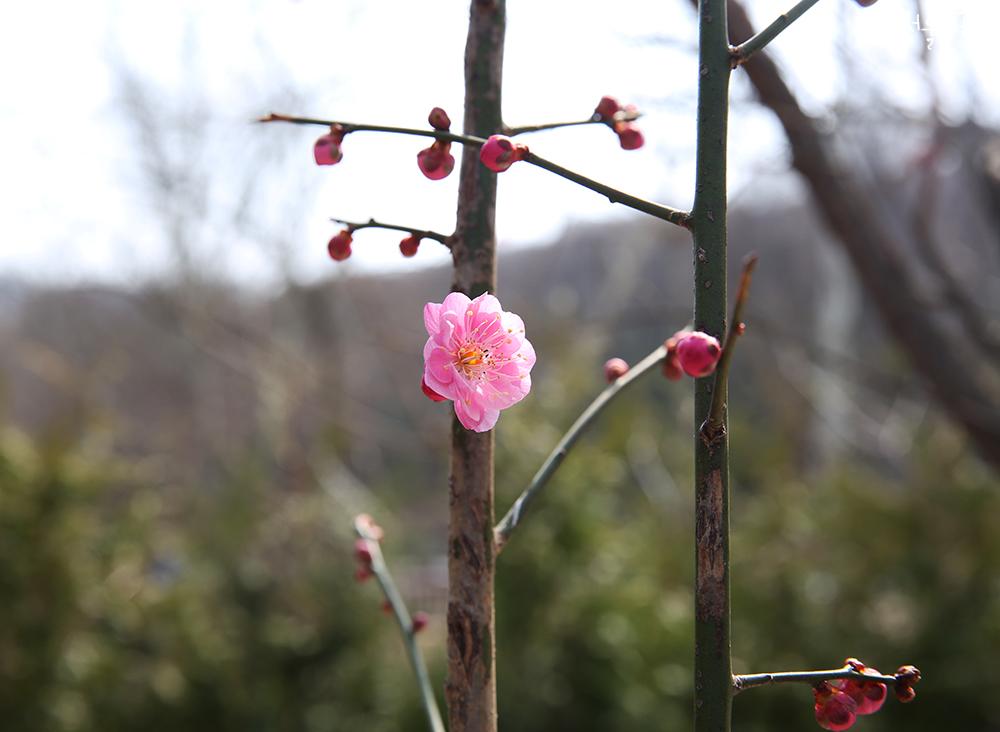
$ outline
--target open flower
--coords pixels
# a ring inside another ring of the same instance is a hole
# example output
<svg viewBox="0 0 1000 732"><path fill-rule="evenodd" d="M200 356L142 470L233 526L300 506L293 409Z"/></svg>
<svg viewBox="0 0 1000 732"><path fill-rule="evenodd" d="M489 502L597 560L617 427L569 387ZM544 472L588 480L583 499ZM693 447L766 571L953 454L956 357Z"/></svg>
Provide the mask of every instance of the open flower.
<svg viewBox="0 0 1000 732"><path fill-rule="evenodd" d="M515 314L503 311L497 298L487 293L472 300L462 293L450 293L442 303L426 303L424 310L424 321L429 337L424 348L423 388L453 401L456 415L463 426L478 433L493 429L502 410L524 399L531 387L530 371L536 360L534 349L526 338L523 321Z"/></svg>

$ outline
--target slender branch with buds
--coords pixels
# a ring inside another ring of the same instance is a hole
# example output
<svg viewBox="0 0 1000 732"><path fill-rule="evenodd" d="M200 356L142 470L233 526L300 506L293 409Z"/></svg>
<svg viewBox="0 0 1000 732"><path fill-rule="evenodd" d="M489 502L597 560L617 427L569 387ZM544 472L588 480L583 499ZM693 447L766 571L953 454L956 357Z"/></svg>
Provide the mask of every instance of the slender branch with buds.
<svg viewBox="0 0 1000 732"><path fill-rule="evenodd" d="M331 217L331 221L345 225L350 232L370 228L399 231L408 233L420 237L434 240L450 248L450 237L446 235L430 230L425 230L406 226L387 223L378 221L372 218L365 222L354 222L342 219Z"/></svg>
<svg viewBox="0 0 1000 732"><path fill-rule="evenodd" d="M618 203L676 225L686 227L688 218L687 212L667 206L650 202L596 181L574 172L533 153L527 153L523 159L527 162L580 185L606 197L613 203ZM465 146L479 148L487 141L483 138L469 135L461 135L443 131L370 124L354 123L305 117L297 117L273 113L257 121L264 123L277 122L328 127L339 125L345 135L352 132L369 131L427 137L461 144Z"/></svg>
<svg viewBox="0 0 1000 732"><path fill-rule="evenodd" d="M846 664L842 668L826 670L781 672L750 674L733 676L733 688L735 693L751 688L780 683L805 683L813 686L824 681L850 679L896 685L910 686L921 679L919 670L912 666L903 666L893 675L880 674L867 670L863 672L856 670L851 664Z"/></svg>
<svg viewBox="0 0 1000 732"><path fill-rule="evenodd" d="M413 671L417 679L422 702L432 732L446 732L437 704L423 657L416 640L417 629L386 564L380 546L381 532L368 515L362 514L354 519L354 529L359 538L363 541L366 554L366 565L378 583L399 627Z"/></svg>
<svg viewBox="0 0 1000 732"><path fill-rule="evenodd" d="M497 555L501 552L515 529L519 526L531 504L545 486L562 463L575 443L603 410L626 388L662 361L666 355L666 347L661 345L623 375L607 386L581 414L560 440L527 486L503 518L493 529Z"/></svg>

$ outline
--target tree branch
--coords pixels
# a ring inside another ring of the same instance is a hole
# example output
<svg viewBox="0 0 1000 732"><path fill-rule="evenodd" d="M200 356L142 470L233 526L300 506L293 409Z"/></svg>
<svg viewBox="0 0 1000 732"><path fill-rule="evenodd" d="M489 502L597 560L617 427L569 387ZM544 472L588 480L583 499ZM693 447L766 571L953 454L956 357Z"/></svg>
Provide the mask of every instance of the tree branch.
<svg viewBox="0 0 1000 732"><path fill-rule="evenodd" d="M734 68L745 62L756 53L764 48L803 14L820 0L800 0L794 7L781 15L767 27L741 44L731 48L732 65Z"/></svg>
<svg viewBox="0 0 1000 732"><path fill-rule="evenodd" d="M431 239L436 241L449 248L450 248L450 237L431 230L426 230L405 226L380 222L372 218L365 222L353 222L342 219L331 217L331 221L345 225L350 232L370 228L374 228L399 231L413 234L419 237Z"/></svg>
<svg viewBox="0 0 1000 732"><path fill-rule="evenodd" d="M732 352L737 339L745 330L745 326L741 319L744 306L748 296L752 274L758 260L757 254L750 254L744 260L740 283L731 319L721 355L715 373L715 383L712 390L712 400L708 417L699 430L702 438L709 445L715 442L725 429L725 395L726 389L722 386L727 383L732 358Z"/></svg>
<svg viewBox="0 0 1000 732"><path fill-rule="evenodd" d="M688 216L686 212L666 206L647 201L576 173L531 152L524 157L524 161L548 171L607 197L613 203L618 203L679 226L686 227ZM486 138L470 135L461 135L447 132L381 125L352 123L304 117L296 117L273 113L258 120L263 123L278 122L329 127L335 125L343 126L345 134L357 131L370 131L427 137L458 143L467 146L479 148L486 142Z"/></svg>
<svg viewBox="0 0 1000 732"><path fill-rule="evenodd" d="M663 360L666 354L666 347L661 345L623 375L606 387L580 415L560 440L502 520L494 527L494 539L498 555L506 545L512 533L517 529L534 500L546 485L565 459L575 443L605 408L627 387Z"/></svg>
<svg viewBox="0 0 1000 732"><path fill-rule="evenodd" d="M849 664L839 669L808 671L780 672L738 675L733 675L733 689L735 694L750 688L780 683L802 683L813 685L823 681L842 679L852 679L877 682L894 685L899 684L913 685L914 680L912 674L902 674L890 675L868 672L861 672L854 670Z"/></svg>

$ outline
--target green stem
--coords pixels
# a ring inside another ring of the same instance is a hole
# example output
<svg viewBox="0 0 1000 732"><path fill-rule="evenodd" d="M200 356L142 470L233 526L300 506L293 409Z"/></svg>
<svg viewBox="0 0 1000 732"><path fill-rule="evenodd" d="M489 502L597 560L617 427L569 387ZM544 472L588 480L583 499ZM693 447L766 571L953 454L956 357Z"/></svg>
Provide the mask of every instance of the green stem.
<svg viewBox="0 0 1000 732"><path fill-rule="evenodd" d="M695 732L730 732L732 687L730 644L729 550L729 486L728 439L724 433L710 447L697 432L710 413L714 394L725 403L728 388L724 378L715 384L710 377L695 381L695 507L696 573L695 604ZM726 329L727 197L726 178L728 110L728 90L731 71L727 29L726 0L701 0L698 5L699 35L699 69L695 200L689 223L693 236L695 271L694 292L694 328L721 338Z"/></svg>
<svg viewBox="0 0 1000 732"><path fill-rule="evenodd" d="M800 0L795 6L778 17L775 21L743 43L731 49L732 64L734 67L746 62L753 55L764 48L782 32L820 0Z"/></svg>
<svg viewBox="0 0 1000 732"><path fill-rule="evenodd" d="M446 732L437 704L423 657L416 640L411 617L383 557L378 539L368 534L363 522L356 520L354 526L356 534L366 541L372 559L371 569L392 611L401 632L410 662L417 680L421 698L432 732Z"/></svg>
<svg viewBox="0 0 1000 732"><path fill-rule="evenodd" d="M683 227L687 225L688 212L650 202L593 180L529 152L524 158L525 161L596 192L608 198L611 202L618 203ZM338 124L344 128L345 133L360 131L373 131L435 138L478 148L486 142L486 138L470 135L461 135L447 132L381 125L352 123L304 117L295 117L273 113L257 121L264 122L282 122L329 127Z"/></svg>
<svg viewBox="0 0 1000 732"><path fill-rule="evenodd" d="M450 237L430 230L426 230L405 226L380 222L372 218L365 222L352 222L347 220L331 217L331 221L345 225L351 232L369 228L374 228L407 232L422 238L426 238L434 240L450 248L449 241Z"/></svg>
<svg viewBox="0 0 1000 732"><path fill-rule="evenodd" d="M666 354L666 348L661 345L622 376L607 386L581 414L561 439L507 513L494 529L494 535L497 555L502 551L514 530L519 526L531 504L566 458L570 450L579 438L609 403L627 387L663 360Z"/></svg>

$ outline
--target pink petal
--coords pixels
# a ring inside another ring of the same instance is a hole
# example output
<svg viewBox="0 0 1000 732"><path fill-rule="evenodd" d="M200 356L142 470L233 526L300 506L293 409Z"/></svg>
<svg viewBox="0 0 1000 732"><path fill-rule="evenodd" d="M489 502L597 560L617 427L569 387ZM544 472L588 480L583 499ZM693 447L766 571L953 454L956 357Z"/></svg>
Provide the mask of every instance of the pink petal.
<svg viewBox="0 0 1000 732"><path fill-rule="evenodd" d="M427 302L424 308L423 314L425 327L429 335L433 335L437 333L439 329L440 316L442 305L438 303Z"/></svg>

